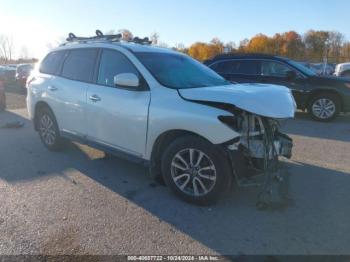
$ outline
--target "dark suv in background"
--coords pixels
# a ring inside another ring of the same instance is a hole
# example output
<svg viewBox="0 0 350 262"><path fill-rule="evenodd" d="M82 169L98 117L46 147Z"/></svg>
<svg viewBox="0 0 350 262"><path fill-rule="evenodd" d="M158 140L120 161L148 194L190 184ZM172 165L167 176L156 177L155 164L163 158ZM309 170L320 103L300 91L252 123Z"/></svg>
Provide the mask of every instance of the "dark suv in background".
<svg viewBox="0 0 350 262"><path fill-rule="evenodd" d="M346 112L350 111L350 80L342 78L319 76L313 71L297 62L283 57L258 54L228 54L217 56L210 60L204 61L205 64L231 82L242 83L258 83L282 85L291 89L299 109L303 110L307 110L313 119L321 121L329 121L335 118L341 112Z"/></svg>

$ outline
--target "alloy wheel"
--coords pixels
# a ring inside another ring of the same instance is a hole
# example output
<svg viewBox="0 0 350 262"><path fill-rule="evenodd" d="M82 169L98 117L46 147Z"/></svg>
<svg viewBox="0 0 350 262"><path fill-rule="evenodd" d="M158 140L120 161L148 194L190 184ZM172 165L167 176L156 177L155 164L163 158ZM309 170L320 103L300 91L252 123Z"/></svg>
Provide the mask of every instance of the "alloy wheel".
<svg viewBox="0 0 350 262"><path fill-rule="evenodd" d="M174 182L179 189L184 193L191 196L202 196L208 194L214 187L216 182L217 176L216 169L214 165L212 160L203 152L197 149L188 148L182 150L176 154L173 158L171 164L171 175Z"/></svg>
<svg viewBox="0 0 350 262"><path fill-rule="evenodd" d="M331 100L327 98L320 98L313 103L312 107L312 111L315 116L321 119L328 119L332 117L335 113L336 111L336 107L335 103Z"/></svg>
<svg viewBox="0 0 350 262"><path fill-rule="evenodd" d="M54 144L56 139L56 132L54 127L54 123L48 114L43 114L40 120L40 128L39 128L41 136L43 140L46 144L50 146Z"/></svg>

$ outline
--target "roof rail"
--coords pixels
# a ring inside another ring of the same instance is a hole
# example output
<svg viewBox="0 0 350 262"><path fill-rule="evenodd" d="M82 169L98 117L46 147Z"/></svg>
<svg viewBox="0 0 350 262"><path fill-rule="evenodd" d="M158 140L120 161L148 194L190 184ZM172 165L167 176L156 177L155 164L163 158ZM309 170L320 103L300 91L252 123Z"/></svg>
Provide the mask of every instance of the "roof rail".
<svg viewBox="0 0 350 262"><path fill-rule="evenodd" d="M78 42L79 43L85 43L95 41L121 42L123 40L122 38L122 34L113 34L105 35L99 30L95 30L96 36L88 37L83 37L77 36L73 33L69 33L67 38L66 40L67 42L62 44L62 45L66 45L68 43ZM125 41L126 42L131 42L139 44L143 44L148 45L152 43L152 41L150 41L148 37L143 38L135 37L133 39Z"/></svg>

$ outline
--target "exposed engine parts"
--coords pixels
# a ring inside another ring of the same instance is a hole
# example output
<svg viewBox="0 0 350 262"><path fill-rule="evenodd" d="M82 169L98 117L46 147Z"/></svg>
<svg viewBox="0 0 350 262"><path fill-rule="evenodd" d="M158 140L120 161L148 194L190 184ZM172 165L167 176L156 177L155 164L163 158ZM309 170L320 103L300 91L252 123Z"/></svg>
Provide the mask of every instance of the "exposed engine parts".
<svg viewBox="0 0 350 262"><path fill-rule="evenodd" d="M293 145L292 139L279 131L279 124L277 120L265 118L244 112L237 118L237 128L241 133L241 137L228 147L230 154L236 179L239 186L263 186L262 190L259 194L257 203L264 203L268 201L268 197L271 193L272 183L280 182L284 179L278 173L278 157L282 156L290 159Z"/></svg>

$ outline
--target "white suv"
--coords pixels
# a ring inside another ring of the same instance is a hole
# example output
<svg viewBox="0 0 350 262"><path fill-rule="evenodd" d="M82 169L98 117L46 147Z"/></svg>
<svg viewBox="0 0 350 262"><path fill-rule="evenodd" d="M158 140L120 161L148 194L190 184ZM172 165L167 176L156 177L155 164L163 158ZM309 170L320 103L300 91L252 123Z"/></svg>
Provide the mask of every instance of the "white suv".
<svg viewBox="0 0 350 262"><path fill-rule="evenodd" d="M100 36L91 38L78 38L71 36L67 42L49 53L32 73L27 82L28 94L27 98L28 112L43 143L51 151L60 150L66 140L78 141L112 154L149 165L152 178L161 176L169 187L178 195L188 201L199 204L211 204L231 185L232 177L242 181L247 177L250 169L265 171L270 168L280 155L290 157L292 144L290 139L278 131L278 119L293 118L296 109L294 100L289 89L281 86L253 84L231 84L210 69L186 55L167 49L152 47L137 39L133 42L123 42L117 37Z"/></svg>

